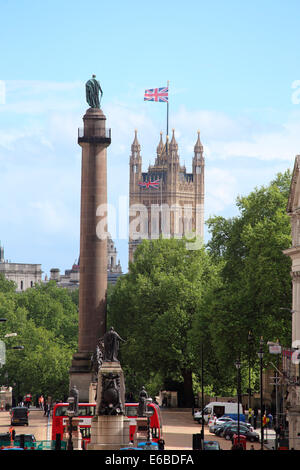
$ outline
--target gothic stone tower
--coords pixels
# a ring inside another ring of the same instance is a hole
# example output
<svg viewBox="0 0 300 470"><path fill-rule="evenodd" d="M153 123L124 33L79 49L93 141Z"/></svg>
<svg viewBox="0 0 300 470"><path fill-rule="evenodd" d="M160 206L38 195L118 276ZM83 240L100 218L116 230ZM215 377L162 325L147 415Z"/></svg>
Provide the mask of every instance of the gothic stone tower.
<svg viewBox="0 0 300 470"><path fill-rule="evenodd" d="M187 173L185 166L181 166L178 151L178 145L175 139L175 133L173 128L171 142L167 136L165 144L161 133L157 151L157 155L154 165L150 165L147 172L142 172L142 163L141 148L135 130L135 137L131 147L130 163L129 216L129 261L133 261L133 254L136 247L143 238L154 239L161 235L165 238L180 238L184 236L191 238L196 235L203 239L204 233L204 164L203 147L201 143L199 130L197 141L194 147L194 154L192 164L192 173Z"/></svg>

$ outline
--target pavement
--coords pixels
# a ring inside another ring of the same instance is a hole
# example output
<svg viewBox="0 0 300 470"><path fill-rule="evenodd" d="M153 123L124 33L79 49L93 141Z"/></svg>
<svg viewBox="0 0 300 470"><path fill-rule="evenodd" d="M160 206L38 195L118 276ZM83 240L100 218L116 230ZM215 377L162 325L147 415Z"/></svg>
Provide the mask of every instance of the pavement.
<svg viewBox="0 0 300 470"><path fill-rule="evenodd" d="M161 410L163 425L163 432L165 443L165 450L191 450L193 445L193 435L201 432L202 426L193 420L192 409L182 409L162 408ZM218 441L222 450L231 450L232 444L230 440L228 441L221 437L215 436L215 434L210 433L207 424L204 427L204 436L205 440ZM255 450L260 450L261 446L259 442L251 443L247 440L246 449L249 450L252 444ZM259 433L259 429L255 431Z"/></svg>
<svg viewBox="0 0 300 470"><path fill-rule="evenodd" d="M30 407L29 412L29 426L21 425L15 425L14 428L17 434L34 434L37 441L51 440L51 419L44 415L44 411L38 408ZM10 425L10 413L5 411L0 411L0 433L8 432Z"/></svg>

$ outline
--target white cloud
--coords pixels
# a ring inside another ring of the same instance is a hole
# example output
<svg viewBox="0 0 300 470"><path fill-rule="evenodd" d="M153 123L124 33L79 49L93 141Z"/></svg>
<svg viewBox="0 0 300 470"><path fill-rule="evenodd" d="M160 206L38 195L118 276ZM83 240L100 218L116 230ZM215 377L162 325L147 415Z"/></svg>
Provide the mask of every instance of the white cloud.
<svg viewBox="0 0 300 470"><path fill-rule="evenodd" d="M205 212L207 217L216 213L218 213L225 209L226 206L234 204L237 193L237 179L231 170L223 170L216 167L211 167L206 169L205 174L205 186L206 190L205 195Z"/></svg>
<svg viewBox="0 0 300 470"><path fill-rule="evenodd" d="M32 209L35 215L34 217L37 225L49 236L55 233L59 233L62 235L70 237L73 231L76 226L76 220L74 220L74 214L72 214L67 206L63 201L59 200L52 201L46 200L41 201L37 201L29 203L29 208Z"/></svg>
<svg viewBox="0 0 300 470"><path fill-rule="evenodd" d="M20 244L24 234L35 233L35 239L42 245L55 239L68 250L59 255L73 259L77 256L79 232L81 150L77 143L77 128L83 125L82 118L86 108L82 106L82 82L61 83L32 81L28 82L7 82L7 103L0 106L0 158L2 210L1 215L1 239L16 239L16 233L20 233ZM223 112L204 110L191 111L183 107L170 115L170 131L174 127L181 160L190 171L198 129L200 129L206 162L205 179L205 216L227 213L234 210L237 194L246 194L257 185L266 184L280 171L293 166L294 157L299 151L300 113L293 113L279 124L277 113L276 121L257 119L246 111L239 116L232 116ZM133 105L129 99L128 103L114 101L106 104L103 110L107 117L107 127L112 127L112 143L108 150L108 174L109 202L115 204L119 196L128 196L128 162L135 131L137 127L143 162L143 170L147 169L149 162L153 163L166 110L164 105ZM125 242L119 255L125 270L127 262L127 246ZM48 253L39 261L49 266ZM39 249L36 245L30 247L32 252ZM160 112L161 121L156 119ZM130 93L137 92L133 87Z"/></svg>
<svg viewBox="0 0 300 470"><path fill-rule="evenodd" d="M174 117L174 122L176 126L176 136L182 137L183 149L189 152L193 149L191 142L193 138L196 142L196 132L199 128L201 132L201 138L206 156L215 160L233 158L231 157L248 158L255 158L261 160L282 160L289 161L299 152L300 118L299 113L293 113L280 125L268 122L262 123L254 118L250 119L247 115L243 115L233 118L222 112L212 111L188 111L183 107Z"/></svg>

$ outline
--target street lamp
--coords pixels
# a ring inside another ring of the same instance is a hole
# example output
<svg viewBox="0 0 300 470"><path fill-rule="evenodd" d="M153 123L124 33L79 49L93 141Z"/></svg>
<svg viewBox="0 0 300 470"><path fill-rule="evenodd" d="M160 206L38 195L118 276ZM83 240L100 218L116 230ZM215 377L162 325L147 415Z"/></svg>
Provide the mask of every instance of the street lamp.
<svg viewBox="0 0 300 470"><path fill-rule="evenodd" d="M202 425L201 432L201 448L203 451L204 447L204 414L203 416L204 408L204 346L202 341L201 352L201 400L202 414L201 427Z"/></svg>
<svg viewBox="0 0 300 470"><path fill-rule="evenodd" d="M252 405L251 402L251 349L253 344L254 338L251 330L249 330L248 335L248 369L249 367L248 374L249 372L248 381L248 411L250 415L251 405Z"/></svg>
<svg viewBox="0 0 300 470"><path fill-rule="evenodd" d="M264 342L263 341L263 337L261 337L260 342L260 347L258 353L257 353L260 360L260 398L261 418L261 450L263 450L264 431L263 426L263 374L262 376L263 370L263 355L264 357L263 346Z"/></svg>
<svg viewBox="0 0 300 470"><path fill-rule="evenodd" d="M240 377L240 373L241 363L239 357L235 363L235 365L237 369L237 397L238 415L238 444L240 444L240 381L241 383Z"/></svg>
<svg viewBox="0 0 300 470"><path fill-rule="evenodd" d="M279 425L278 412L279 407L278 400L279 374L278 376L279 368L279 356L281 353L281 349L282 349L278 339L276 343L270 341L266 342L269 347L269 353L272 354L276 354L277 356L277 367L275 367L275 401L276 405L275 424L275 429L278 429ZM275 450L277 450L278 446L278 433L276 432L275 446Z"/></svg>
<svg viewBox="0 0 300 470"><path fill-rule="evenodd" d="M74 411L75 402L75 398L73 397L68 397L68 400L69 406L66 412L66 413L69 418L69 423L68 430L69 434L67 446L67 450L73 450L72 431L72 419L75 415L75 409Z"/></svg>

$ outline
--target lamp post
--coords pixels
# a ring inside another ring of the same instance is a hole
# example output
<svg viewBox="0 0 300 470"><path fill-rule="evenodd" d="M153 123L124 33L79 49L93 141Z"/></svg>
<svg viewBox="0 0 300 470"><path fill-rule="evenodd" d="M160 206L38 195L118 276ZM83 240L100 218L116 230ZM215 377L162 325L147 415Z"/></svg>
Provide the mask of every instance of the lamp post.
<svg viewBox="0 0 300 470"><path fill-rule="evenodd" d="M269 347L269 353L272 354L276 354L277 356L277 366L275 369L275 401L276 405L275 422L275 429L279 429L279 423L278 412L279 408L278 399L279 375L278 376L279 368L279 356L281 353L282 349L278 339L276 343L270 341L269 340L267 344ZM279 449L278 448L278 433L276 432L275 446L275 450Z"/></svg>
<svg viewBox="0 0 300 470"><path fill-rule="evenodd" d="M252 396L251 385L251 350L253 343L254 340L253 335L251 330L249 330L248 335L248 412L250 415L250 409L252 412L251 394ZM253 424L252 421L252 419L251 420L251 424ZM252 414L251 417L252 418Z"/></svg>
<svg viewBox="0 0 300 470"><path fill-rule="evenodd" d="M66 412L66 413L69 418L68 434L69 434L67 446L67 450L73 450L72 430L72 419L75 415L75 409L74 411L75 402L75 398L73 397L68 397L68 400L69 406Z"/></svg>
<svg viewBox="0 0 300 470"><path fill-rule="evenodd" d="M237 369L237 397L238 415L237 413L238 419L238 444L240 444L240 383L241 385L240 373L241 363L239 358L238 358L235 364L235 365Z"/></svg>
<svg viewBox="0 0 300 470"><path fill-rule="evenodd" d="M260 360L260 396L261 420L261 450L263 450L264 433L263 424L263 355L264 357L263 346L264 342L263 341L263 337L261 337L260 342L260 347L258 352L258 356Z"/></svg>
<svg viewBox="0 0 300 470"><path fill-rule="evenodd" d="M147 418L147 444L150 445L150 449L151 447L151 435L150 422L150 418L152 414L149 407L148 408L148 404L152 403L152 398L146 398L145 403L145 414Z"/></svg>
<svg viewBox="0 0 300 470"><path fill-rule="evenodd" d="M204 408L204 356L204 347L202 342L201 351L201 400L202 414L201 427L202 425L201 434L201 445L202 451L204 448L204 418L203 414Z"/></svg>

